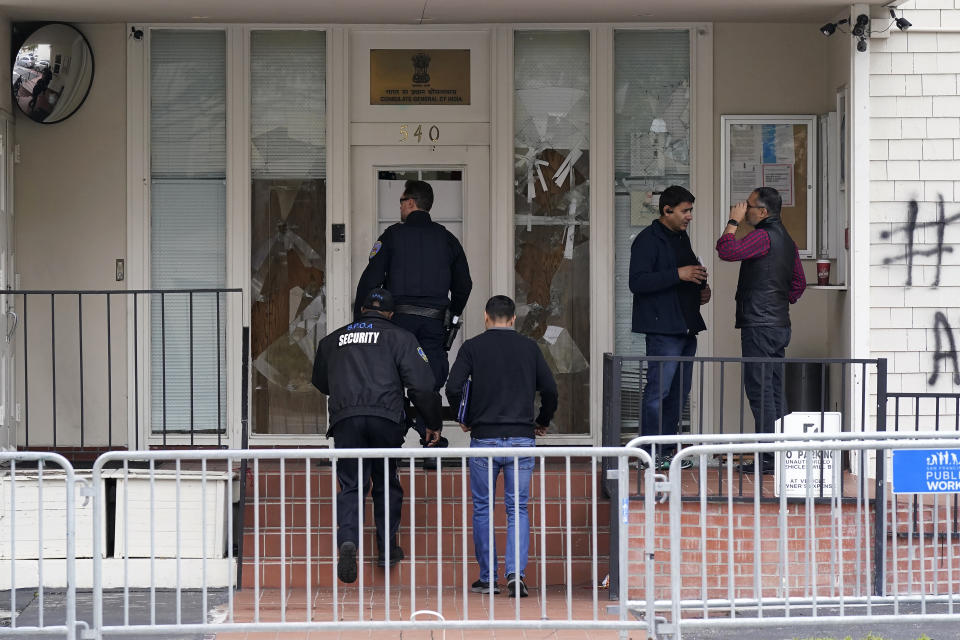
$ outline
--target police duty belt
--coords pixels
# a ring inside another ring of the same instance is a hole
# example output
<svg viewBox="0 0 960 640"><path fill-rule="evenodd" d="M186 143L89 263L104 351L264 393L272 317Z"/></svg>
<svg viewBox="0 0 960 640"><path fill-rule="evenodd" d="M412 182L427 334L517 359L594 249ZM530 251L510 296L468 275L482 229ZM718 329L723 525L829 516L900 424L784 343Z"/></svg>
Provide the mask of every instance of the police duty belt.
<svg viewBox="0 0 960 640"><path fill-rule="evenodd" d="M445 310L441 309L411 305L399 304L395 306L394 312L399 314L412 315L429 318L442 320L445 316Z"/></svg>

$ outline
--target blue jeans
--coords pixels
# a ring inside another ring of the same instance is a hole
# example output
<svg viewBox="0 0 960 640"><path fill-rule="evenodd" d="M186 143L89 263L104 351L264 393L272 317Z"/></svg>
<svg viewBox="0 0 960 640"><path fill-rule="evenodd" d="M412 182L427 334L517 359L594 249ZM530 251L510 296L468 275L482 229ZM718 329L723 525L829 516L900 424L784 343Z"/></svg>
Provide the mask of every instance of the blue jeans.
<svg viewBox="0 0 960 640"><path fill-rule="evenodd" d="M677 434L680 415L689 395L692 383L693 363L686 363L681 369L680 362L656 361L647 363L646 385L643 392L641 435L645 436ZM690 357L695 356L697 344L696 335L649 334L645 335L647 356L667 356Z"/></svg>
<svg viewBox="0 0 960 640"><path fill-rule="evenodd" d="M507 516L507 537L505 561L506 575L519 573L524 578L528 558L530 532L527 505L529 497L529 488L534 466L534 457L518 457L517 462L518 473L516 480L518 484L518 493L514 495L514 457L492 457L492 471L488 470L490 459L486 457L470 458L470 480L473 503L473 535L475 555L480 569L479 579L484 582L497 581L498 563L496 540L491 541L489 535L491 488L495 495L498 475L503 471L504 481L504 500ZM499 438L471 438L471 447L535 447L534 438L518 437ZM516 528L519 527L519 560L515 544ZM493 566L491 573L489 562L492 542Z"/></svg>

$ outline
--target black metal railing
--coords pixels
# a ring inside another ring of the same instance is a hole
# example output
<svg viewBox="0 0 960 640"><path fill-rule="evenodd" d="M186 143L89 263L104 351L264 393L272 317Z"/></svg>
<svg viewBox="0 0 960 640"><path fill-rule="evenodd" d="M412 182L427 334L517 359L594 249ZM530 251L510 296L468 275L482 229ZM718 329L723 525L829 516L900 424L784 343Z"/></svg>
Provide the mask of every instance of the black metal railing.
<svg viewBox="0 0 960 640"><path fill-rule="evenodd" d="M144 448L140 425L143 402L151 403L149 433L166 446L170 437L194 446L202 436L203 442L221 447L229 444L225 382L228 351L235 350L233 362L244 364L249 354L229 342L226 331L228 323L242 323L241 289L200 288L190 289L100 290L8 290L14 310L7 317L7 338L16 353L15 384L19 418L19 448L81 449ZM150 384L144 389L143 378L149 371ZM236 317L227 318L230 308Z"/></svg>
<svg viewBox="0 0 960 640"><path fill-rule="evenodd" d="M960 436L960 393L922 392L888 392L886 407L888 429L895 433L941 433L945 436ZM933 537L935 532L925 530L921 525L921 509L925 508L933 513L925 520L929 523L941 518L950 521L951 527L935 533L941 542L952 543L960 539L960 500L956 494L944 497L943 504L939 504L936 497L922 505L918 495L910 494L904 497L909 511L910 526L903 530L894 531L888 522L884 524L890 531L884 534L888 538L895 535L901 539Z"/></svg>
<svg viewBox="0 0 960 640"><path fill-rule="evenodd" d="M827 412L840 414L840 432L885 429L885 413L878 408L885 405L886 364L886 359L687 357L634 356L607 353L604 357L603 422L602 442L606 446L618 446L643 435L656 437L657 442L646 446L655 459L676 448L678 441L671 441L673 436L692 436L703 434L746 434L764 432L756 426L745 383L745 370L753 366L762 379L779 377L779 415L769 415L766 401L759 403L758 420L771 433L775 420L793 411L821 413L821 425ZM691 380L691 405L684 402L683 394L676 394L677 406L667 407L657 400L665 392L662 386L655 390L647 389L646 381L652 366L662 371L669 367L686 367ZM725 466L736 461L720 458L710 470L716 473L716 486L709 499L726 499L729 490L735 499L753 500L752 488L745 495L743 464L735 466L735 486L727 488ZM642 428L643 399L646 391L654 411L649 411L647 433ZM669 408L679 418L677 432L672 434L672 421L663 419ZM877 383L876 399L868 384L870 376L875 376ZM853 424L853 404L859 407L857 424ZM708 413L705 400L712 396L713 404ZM760 462L748 459L741 462Z"/></svg>

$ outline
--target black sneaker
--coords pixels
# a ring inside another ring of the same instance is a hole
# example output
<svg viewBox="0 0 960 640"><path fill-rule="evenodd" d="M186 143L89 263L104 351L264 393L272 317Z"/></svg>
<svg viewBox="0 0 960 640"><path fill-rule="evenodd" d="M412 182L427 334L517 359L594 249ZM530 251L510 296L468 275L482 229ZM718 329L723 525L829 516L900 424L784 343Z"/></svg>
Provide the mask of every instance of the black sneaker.
<svg viewBox="0 0 960 640"><path fill-rule="evenodd" d="M398 546L394 546L390 552L390 566L391 568L403 560L405 556L403 549ZM377 563L378 567L385 568L386 564L386 560L385 556L381 554L378 557Z"/></svg>
<svg viewBox="0 0 960 640"><path fill-rule="evenodd" d="M471 586L471 592L476 593L490 593L490 586L488 582L485 582L478 579ZM493 593L498 595L501 591L498 583L494 582L493 585Z"/></svg>
<svg viewBox="0 0 960 640"><path fill-rule="evenodd" d="M340 545L339 549L338 570L338 576L341 581L345 583L352 583L356 581L358 573L357 564L357 548L355 543L347 541Z"/></svg>
<svg viewBox="0 0 960 640"><path fill-rule="evenodd" d="M520 598L528 597L528 590L523 578L521 576L518 580L513 573L506 576L509 593L509 597L522 597Z"/></svg>

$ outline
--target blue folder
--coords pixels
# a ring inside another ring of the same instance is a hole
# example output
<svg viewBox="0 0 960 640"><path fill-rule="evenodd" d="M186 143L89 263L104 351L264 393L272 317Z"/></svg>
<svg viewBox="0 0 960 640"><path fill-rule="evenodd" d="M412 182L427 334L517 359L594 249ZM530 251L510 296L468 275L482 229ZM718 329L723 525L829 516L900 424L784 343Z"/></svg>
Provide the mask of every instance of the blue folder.
<svg viewBox="0 0 960 640"><path fill-rule="evenodd" d="M466 424L466 421L468 409L470 385L470 379L467 379L462 388L462 394L457 413L457 419L459 423Z"/></svg>

